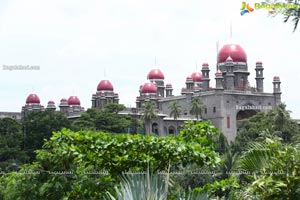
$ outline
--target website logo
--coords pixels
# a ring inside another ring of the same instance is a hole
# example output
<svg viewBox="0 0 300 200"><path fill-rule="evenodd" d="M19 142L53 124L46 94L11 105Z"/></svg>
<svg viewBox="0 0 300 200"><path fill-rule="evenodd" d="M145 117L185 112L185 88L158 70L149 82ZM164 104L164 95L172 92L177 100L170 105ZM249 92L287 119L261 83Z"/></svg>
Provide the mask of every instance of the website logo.
<svg viewBox="0 0 300 200"><path fill-rule="evenodd" d="M269 14L278 14L276 13L286 14L286 12L290 9L298 9L300 8L300 4L298 3L277 3L277 0L274 0L274 3L268 3L264 2L258 3L254 3L254 8L253 8L249 5L250 4L243 1L242 3L242 7L240 12L241 16L242 16L247 13L253 12L255 8L257 10L263 9L267 11L268 11Z"/></svg>
<svg viewBox="0 0 300 200"><path fill-rule="evenodd" d="M242 8L240 10L242 11L240 12L241 16L242 16L247 13L253 12L255 10L251 7L250 6L250 5L245 2L242 2Z"/></svg>

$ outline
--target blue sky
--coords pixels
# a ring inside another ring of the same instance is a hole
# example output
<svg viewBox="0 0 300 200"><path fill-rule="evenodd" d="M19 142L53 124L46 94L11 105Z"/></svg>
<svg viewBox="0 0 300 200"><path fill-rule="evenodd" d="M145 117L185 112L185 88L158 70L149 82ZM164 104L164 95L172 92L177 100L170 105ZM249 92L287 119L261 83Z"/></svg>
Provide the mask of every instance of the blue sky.
<svg viewBox="0 0 300 200"><path fill-rule="evenodd" d="M157 65L163 72L165 76L165 83L172 83L174 88L174 94L180 94L180 89L184 86L185 78L193 72L200 69L203 62L208 62L211 70L211 85L215 85L214 77L217 53L216 42L220 42L220 48L226 43L239 43L247 53L250 76L250 85L255 86L254 68L256 61L262 61L265 69L265 91L272 92L272 78L276 75L280 76L282 83L282 100L286 103L294 118L300 118L300 107L296 105L300 100L298 85L300 78L299 68L300 64L298 46L300 42L300 31L293 33L293 25L289 23L282 23L282 16L269 17L266 10L256 10L250 14L240 15L241 1L157 0L148 1L136 0L90 0L86 1L74 0L63 1L59 0L44 1L34 0L12 0L0 2L0 45L1 65L40 65L40 71L0 71L0 111L20 111L28 94L35 93L39 95L42 104L46 106L47 100L54 100L57 104L62 97L67 98L72 95L77 95L85 108L91 107L91 95L96 92L97 84L103 79L109 79L120 97L120 102L128 106L134 106L139 86L146 82L147 73L154 68L155 56ZM230 38L230 24L232 24L232 38ZM257 1L246 1L252 4Z"/></svg>

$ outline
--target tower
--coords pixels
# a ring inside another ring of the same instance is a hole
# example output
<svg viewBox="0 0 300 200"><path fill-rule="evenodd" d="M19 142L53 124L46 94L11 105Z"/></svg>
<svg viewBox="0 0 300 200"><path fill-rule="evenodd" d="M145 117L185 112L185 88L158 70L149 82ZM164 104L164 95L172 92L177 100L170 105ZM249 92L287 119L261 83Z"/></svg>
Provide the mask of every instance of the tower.
<svg viewBox="0 0 300 200"><path fill-rule="evenodd" d="M168 97L173 96L172 92L173 92L172 84L168 83L170 84L166 84L166 97Z"/></svg>
<svg viewBox="0 0 300 200"><path fill-rule="evenodd" d="M275 102L277 106L280 102L281 104L281 92L280 83L281 85L280 77L278 76L274 76L273 81L273 94L275 98Z"/></svg>
<svg viewBox="0 0 300 200"><path fill-rule="evenodd" d="M221 71L219 69L215 74L216 78L215 76L216 84L216 90L224 90L223 85L223 75Z"/></svg>
<svg viewBox="0 0 300 200"><path fill-rule="evenodd" d="M63 97L60 101L59 108L60 108L60 112L64 113L67 117L69 114L69 107L68 100L64 98Z"/></svg>
<svg viewBox="0 0 300 200"><path fill-rule="evenodd" d="M101 80L97 87L97 91L95 95L94 93L92 96L92 108L96 108L101 110L104 109L105 105L108 103L119 103L119 97L118 93L114 93L114 88L112 84L109 80Z"/></svg>
<svg viewBox="0 0 300 200"><path fill-rule="evenodd" d="M147 79L151 81L149 82L155 83L157 88L157 95L163 97L165 97L165 92L164 79L164 75L160 69L152 69L148 74Z"/></svg>
<svg viewBox="0 0 300 200"><path fill-rule="evenodd" d="M48 102L46 109L49 110L55 111L56 109L56 107L54 101L51 100L49 101Z"/></svg>
<svg viewBox="0 0 300 200"><path fill-rule="evenodd" d="M226 69L225 82L225 86L227 90L233 90L234 88L234 78L233 67L234 67L232 58L229 56L226 60L225 65Z"/></svg>
<svg viewBox="0 0 300 200"><path fill-rule="evenodd" d="M263 81L264 80L263 73L264 67L263 69L262 62L258 61L256 63L256 69L255 67L256 74L256 78L255 76L256 82L256 83L257 92L264 92L264 88Z"/></svg>
<svg viewBox="0 0 300 200"><path fill-rule="evenodd" d="M203 63L202 66L202 77L203 75L202 82L202 87L203 91L205 91L209 90L209 81L210 83L209 74L209 67L208 63Z"/></svg>
<svg viewBox="0 0 300 200"><path fill-rule="evenodd" d="M193 91L194 83L193 78L189 76L186 78L186 87L187 91L191 91L189 92Z"/></svg>

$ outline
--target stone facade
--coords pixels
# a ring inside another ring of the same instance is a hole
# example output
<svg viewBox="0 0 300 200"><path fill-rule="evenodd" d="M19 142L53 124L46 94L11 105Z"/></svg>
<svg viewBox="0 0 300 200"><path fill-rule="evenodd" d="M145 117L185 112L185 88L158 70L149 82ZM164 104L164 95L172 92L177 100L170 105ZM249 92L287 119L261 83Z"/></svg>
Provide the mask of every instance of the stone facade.
<svg viewBox="0 0 300 200"><path fill-rule="evenodd" d="M159 113L158 118L152 121L152 132L161 135L176 134L184 122L188 120L197 120L190 113L190 109L193 98L200 97L204 110L202 114L202 120L209 120L222 131L229 140L233 140L237 133L237 125L240 120L251 116L260 111L264 112L268 111L281 102L281 90L280 86L281 82L279 77L275 76L273 80L273 92L264 92L264 86L263 65L260 61L256 63L255 67L251 68L255 73L256 87L250 87L248 79L250 73L248 69L247 56L245 52L240 45L234 44L223 45L218 54L216 69L213 77L210 73L212 70L207 63L203 63L201 71L195 72L185 78L185 85L181 91L181 95L173 96L173 91L172 84L164 82L165 77L161 70L156 68L151 70L148 74L146 83L140 86L139 90L139 94L136 98L136 107L127 109L121 113L140 117L144 102L152 102ZM119 103L119 98L118 94L114 92L113 86L109 80L103 80L98 84L96 93L92 95L92 108L103 109L107 103ZM59 107L59 111L64 113L69 119L76 119L84 112L84 108L80 106L80 100L75 96L71 96L68 100L63 98L60 102ZM6 116L19 118L24 117L32 110L45 110L36 94L30 94L27 98L21 113L0 113L0 117ZM171 117L169 107L174 100L178 102L182 109L182 114L176 121ZM46 109L51 110L56 110L55 102L49 101ZM211 80L215 80L215 84L211 84Z"/></svg>

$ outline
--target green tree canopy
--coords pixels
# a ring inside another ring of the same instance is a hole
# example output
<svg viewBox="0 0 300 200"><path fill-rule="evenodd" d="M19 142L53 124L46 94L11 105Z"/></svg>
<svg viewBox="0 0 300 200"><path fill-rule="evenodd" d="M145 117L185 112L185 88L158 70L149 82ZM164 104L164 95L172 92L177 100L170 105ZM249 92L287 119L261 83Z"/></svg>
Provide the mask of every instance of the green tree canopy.
<svg viewBox="0 0 300 200"><path fill-rule="evenodd" d="M28 155L27 157L23 149L24 141L24 137L22 133L22 128L21 124L14 119L10 118L2 118L4 119L0 119L0 164L0 169L4 170L7 166L8 168L11 163L19 163L17 162L23 163L28 160Z"/></svg>
<svg viewBox="0 0 300 200"><path fill-rule="evenodd" d="M132 117L128 115L125 115L117 114L121 109L125 109L123 105L113 104L107 104L108 107L103 110L99 110L95 108L89 109L73 122L72 127L72 129L76 131L83 130L90 130L101 131L117 133L121 133L128 132L125 130L131 126L132 126Z"/></svg>
<svg viewBox="0 0 300 200"><path fill-rule="evenodd" d="M21 167L21 171L40 171L42 174L34 175L11 173L3 175L0 179L0 194L6 199L61 199L65 198L74 199L92 199L90 198L102 199L106 191L114 192L112 190L122 172L139 171L145 171L149 168L151 172L155 172L166 170L171 166L174 169L181 166L186 166L193 163L200 167L203 166L215 166L219 164L220 160L218 155L214 150L212 143L211 137L217 134L216 128L207 122L200 122L196 124L189 122L185 126L183 133L174 137L162 137L125 134L112 134L100 132L84 131L75 132L66 129L54 133L50 140L45 142L43 149L37 151L37 159L35 163ZM73 171L73 174L60 175L48 172L67 172ZM107 172L107 174L90 174L94 172Z"/></svg>
<svg viewBox="0 0 300 200"><path fill-rule="evenodd" d="M45 139L49 139L52 135L52 132L61 130L63 128L70 128L70 123L68 119L61 113L60 112L56 112L45 110L47 111L33 111L29 113L27 117L25 117L23 121L24 141L25 141L24 145L24 149L30 157L31 162L34 159L35 155L34 151L41 148L43 144Z"/></svg>

